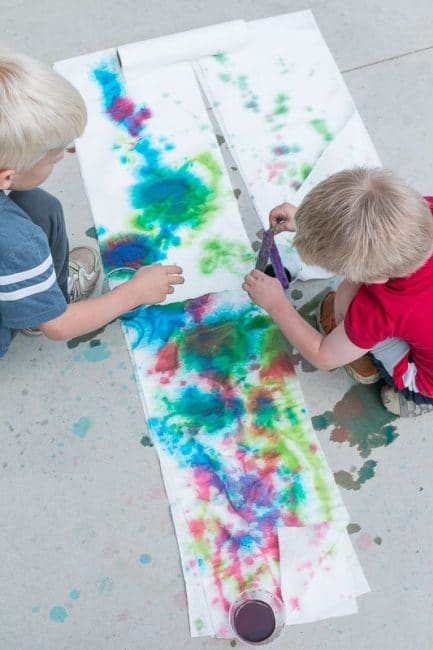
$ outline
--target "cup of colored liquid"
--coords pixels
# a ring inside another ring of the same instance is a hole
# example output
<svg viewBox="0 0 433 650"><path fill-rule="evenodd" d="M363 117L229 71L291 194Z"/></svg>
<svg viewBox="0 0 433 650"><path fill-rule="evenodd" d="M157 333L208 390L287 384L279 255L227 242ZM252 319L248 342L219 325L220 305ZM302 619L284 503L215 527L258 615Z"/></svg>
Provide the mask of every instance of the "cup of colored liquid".
<svg viewBox="0 0 433 650"><path fill-rule="evenodd" d="M242 593L231 606L229 612L229 621L234 637L245 645L254 646L266 645L278 638L284 628L285 618L285 611L284 604L275 594L259 589L251 589Z"/></svg>
<svg viewBox="0 0 433 650"><path fill-rule="evenodd" d="M136 269L128 267L120 267L113 269L106 274L101 287L101 293L104 294L129 280L134 276ZM120 318L127 319L131 319L137 314L140 308L138 307L123 313Z"/></svg>

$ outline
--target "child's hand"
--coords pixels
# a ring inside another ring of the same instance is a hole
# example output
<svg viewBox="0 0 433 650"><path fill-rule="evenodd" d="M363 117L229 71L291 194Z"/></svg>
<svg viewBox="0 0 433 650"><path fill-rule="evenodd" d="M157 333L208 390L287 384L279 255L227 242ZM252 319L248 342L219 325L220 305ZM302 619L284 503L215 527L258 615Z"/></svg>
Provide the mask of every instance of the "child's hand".
<svg viewBox="0 0 433 650"><path fill-rule="evenodd" d="M137 305L146 304L153 304L161 302L166 298L167 294L173 294L175 285L184 283L184 279L181 274L183 268L173 265L163 265L158 263L150 266L141 267L129 282L133 284L137 301Z"/></svg>
<svg viewBox="0 0 433 650"><path fill-rule="evenodd" d="M275 207L270 211L269 220L270 225L276 232L289 231L296 231L295 216L297 207L289 203L284 203Z"/></svg>
<svg viewBox="0 0 433 650"><path fill-rule="evenodd" d="M270 277L255 268L250 274L245 277L242 287L248 294L252 301L264 309L269 313L277 308L279 304L286 302L286 297L281 284L278 279Z"/></svg>

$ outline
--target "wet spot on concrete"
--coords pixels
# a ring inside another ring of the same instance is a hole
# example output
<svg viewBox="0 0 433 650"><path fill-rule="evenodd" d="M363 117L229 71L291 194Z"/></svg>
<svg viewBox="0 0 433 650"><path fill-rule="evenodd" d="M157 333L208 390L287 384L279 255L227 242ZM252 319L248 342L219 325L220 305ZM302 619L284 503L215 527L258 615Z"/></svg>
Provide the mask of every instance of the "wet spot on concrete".
<svg viewBox="0 0 433 650"><path fill-rule="evenodd" d="M68 348L72 349L77 348L79 344L91 341L97 337L97 336L105 331L105 326L93 332L77 337L67 341Z"/></svg>
<svg viewBox="0 0 433 650"><path fill-rule="evenodd" d="M97 239L97 235L96 230L94 226L92 226L85 231L86 236L90 238Z"/></svg>
<svg viewBox="0 0 433 650"><path fill-rule="evenodd" d="M295 300L300 300L303 296L303 292L297 289L294 289L290 294L292 299Z"/></svg>
<svg viewBox="0 0 433 650"><path fill-rule="evenodd" d="M103 576L98 580L97 585L97 589L98 593L100 596L105 595L111 593L114 589L114 582L112 578L107 576Z"/></svg>
<svg viewBox="0 0 433 650"><path fill-rule="evenodd" d="M242 192L241 193L241 189L237 188L236 187L233 191L234 195L236 199L239 199L240 196Z"/></svg>
<svg viewBox="0 0 433 650"><path fill-rule="evenodd" d="M338 485L348 490L359 490L364 483L375 476L375 469L378 461L370 460L365 462L363 466L357 472L357 477L355 477L356 471L350 472L342 470L335 472L334 475L335 480Z"/></svg>
<svg viewBox="0 0 433 650"><path fill-rule="evenodd" d="M92 421L86 416L82 416L72 425L72 431L77 437L84 438L87 434L89 430L92 425Z"/></svg>
<svg viewBox="0 0 433 650"><path fill-rule="evenodd" d="M89 346L83 353L85 359L90 362L98 362L107 359L111 357L111 353L108 347L105 343L100 343L102 344L93 347Z"/></svg>
<svg viewBox="0 0 433 650"><path fill-rule="evenodd" d="M216 138L219 146L220 146L225 143L225 139L222 135L218 134L216 134Z"/></svg>
<svg viewBox="0 0 433 650"><path fill-rule="evenodd" d="M355 523L349 523L347 526L347 531L349 535L352 534L359 532L361 530L361 526L359 524Z"/></svg>
<svg viewBox="0 0 433 650"><path fill-rule="evenodd" d="M49 616L51 621L58 623L63 623L66 619L68 616L67 610L64 607L60 606L54 606L50 611Z"/></svg>
<svg viewBox="0 0 433 650"><path fill-rule="evenodd" d="M334 425L329 437L332 441L341 443L346 442L352 447L356 447L362 458L367 458L371 453L373 449L390 445L398 436L395 426L390 424L397 417L386 410L381 403L378 389L376 385L355 385L350 388L339 402L337 402L332 412L328 411L312 418L313 427L317 430L323 430Z"/></svg>
<svg viewBox="0 0 433 650"><path fill-rule="evenodd" d="M381 545L382 543L382 538L378 536L377 535L374 539L374 541L377 545Z"/></svg>

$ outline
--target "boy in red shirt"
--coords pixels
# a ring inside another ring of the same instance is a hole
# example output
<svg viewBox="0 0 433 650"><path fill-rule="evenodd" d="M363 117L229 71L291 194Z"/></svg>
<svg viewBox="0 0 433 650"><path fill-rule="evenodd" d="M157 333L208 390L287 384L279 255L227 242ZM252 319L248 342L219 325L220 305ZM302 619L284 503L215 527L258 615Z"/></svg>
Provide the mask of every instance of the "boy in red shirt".
<svg viewBox="0 0 433 650"><path fill-rule="evenodd" d="M409 417L433 411L433 198L425 199L387 170L356 168L335 174L319 184L306 196L298 209L287 203L278 206L270 212L270 224L279 231L296 231L294 244L305 263L318 265L344 278L337 290L326 295L318 309L318 332L302 319L286 298L279 281L255 270L246 276L243 287L254 301L268 312L286 337L310 363L319 368L329 370L344 365L352 377L362 383L374 383L382 377L388 383L381 388L381 398L385 407L394 414Z"/></svg>

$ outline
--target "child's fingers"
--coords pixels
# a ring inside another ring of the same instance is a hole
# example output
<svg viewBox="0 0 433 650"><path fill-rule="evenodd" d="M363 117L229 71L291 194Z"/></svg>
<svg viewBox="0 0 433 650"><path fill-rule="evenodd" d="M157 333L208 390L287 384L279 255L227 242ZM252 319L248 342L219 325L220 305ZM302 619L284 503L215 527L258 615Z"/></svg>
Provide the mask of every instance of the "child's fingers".
<svg viewBox="0 0 433 650"><path fill-rule="evenodd" d="M173 275L169 277L169 282L171 285L176 284L183 284L185 281L184 277L179 275Z"/></svg>
<svg viewBox="0 0 433 650"><path fill-rule="evenodd" d="M252 270L250 275L255 279L257 280L264 281L265 278L267 277L266 274L261 271L257 269L253 269L255 270Z"/></svg>
<svg viewBox="0 0 433 650"><path fill-rule="evenodd" d="M174 287L170 286L169 286L167 290L167 294L173 294L174 292Z"/></svg>
<svg viewBox="0 0 433 650"><path fill-rule="evenodd" d="M181 274L183 271L184 270L180 267L176 265L168 265L164 266L164 268L168 275L169 274Z"/></svg>

